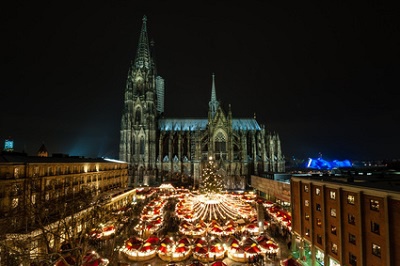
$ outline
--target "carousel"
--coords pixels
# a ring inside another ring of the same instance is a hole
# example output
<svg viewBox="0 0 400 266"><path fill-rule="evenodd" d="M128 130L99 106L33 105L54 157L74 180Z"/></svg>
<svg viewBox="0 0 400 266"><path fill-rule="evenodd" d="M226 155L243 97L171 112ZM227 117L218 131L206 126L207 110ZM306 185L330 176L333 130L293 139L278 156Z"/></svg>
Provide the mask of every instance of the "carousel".
<svg viewBox="0 0 400 266"><path fill-rule="evenodd" d="M207 196L200 194L186 200L192 202L186 205L186 210L192 215L191 220L201 220L206 222L210 222L213 220L224 221L231 220L246 219L256 214L255 210L252 206L247 203L243 202L240 198L232 196L231 194L214 194L211 196Z"/></svg>

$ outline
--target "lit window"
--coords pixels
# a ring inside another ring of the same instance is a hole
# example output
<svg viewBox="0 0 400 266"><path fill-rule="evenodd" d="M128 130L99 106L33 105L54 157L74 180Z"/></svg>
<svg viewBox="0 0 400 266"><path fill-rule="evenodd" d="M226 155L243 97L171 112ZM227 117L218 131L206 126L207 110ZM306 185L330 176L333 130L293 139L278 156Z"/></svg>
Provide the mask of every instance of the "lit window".
<svg viewBox="0 0 400 266"><path fill-rule="evenodd" d="M373 244L372 245L372 254L378 257L381 257L381 247L379 245Z"/></svg>
<svg viewBox="0 0 400 266"><path fill-rule="evenodd" d="M14 168L14 178L19 178L19 169L18 168Z"/></svg>
<svg viewBox="0 0 400 266"><path fill-rule="evenodd" d="M355 245L356 243L356 236L352 234L349 233L349 242Z"/></svg>
<svg viewBox="0 0 400 266"><path fill-rule="evenodd" d="M310 229L306 228L305 231L305 235L308 236L310 235Z"/></svg>
<svg viewBox="0 0 400 266"><path fill-rule="evenodd" d="M332 248L331 249L332 253L337 254L338 249L337 244L333 243L332 243Z"/></svg>
<svg viewBox="0 0 400 266"><path fill-rule="evenodd" d="M308 185L304 185L304 190L305 192L309 192L309 190Z"/></svg>
<svg viewBox="0 0 400 266"><path fill-rule="evenodd" d="M315 191L316 195L320 195L320 191L321 193L320 188L316 188Z"/></svg>
<svg viewBox="0 0 400 266"><path fill-rule="evenodd" d="M354 195L350 195L350 193L347 197L347 201L349 205L350 204L354 205L355 201L355 199Z"/></svg>
<svg viewBox="0 0 400 266"><path fill-rule="evenodd" d="M334 191L330 191L330 199L335 199L336 197L336 192Z"/></svg>
<svg viewBox="0 0 400 266"><path fill-rule="evenodd" d="M317 224L320 228L322 224L322 223L321 219L317 218L316 221L317 219Z"/></svg>
<svg viewBox="0 0 400 266"><path fill-rule="evenodd" d="M309 206L309 201L307 200L305 200L305 206Z"/></svg>
<svg viewBox="0 0 400 266"><path fill-rule="evenodd" d="M375 233L379 235L380 233L380 228L379 224L371 221L371 232Z"/></svg>
<svg viewBox="0 0 400 266"><path fill-rule="evenodd" d="M336 209L335 208L331 208L330 211L330 213L332 217L336 217Z"/></svg>
<svg viewBox="0 0 400 266"><path fill-rule="evenodd" d="M337 234L337 227L333 225L331 227L331 233L335 235Z"/></svg>
<svg viewBox="0 0 400 266"><path fill-rule="evenodd" d="M370 203L370 209L375 211L379 211L379 201L375 200L372 200L371 198Z"/></svg>
<svg viewBox="0 0 400 266"><path fill-rule="evenodd" d="M36 204L36 194L33 194L31 197L31 202L32 204Z"/></svg>
<svg viewBox="0 0 400 266"><path fill-rule="evenodd" d="M12 199L11 207L14 208L18 207L19 201L20 200L16 197Z"/></svg>
<svg viewBox="0 0 400 266"><path fill-rule="evenodd" d="M308 213L305 213L305 219L308 220L309 220L310 217Z"/></svg>

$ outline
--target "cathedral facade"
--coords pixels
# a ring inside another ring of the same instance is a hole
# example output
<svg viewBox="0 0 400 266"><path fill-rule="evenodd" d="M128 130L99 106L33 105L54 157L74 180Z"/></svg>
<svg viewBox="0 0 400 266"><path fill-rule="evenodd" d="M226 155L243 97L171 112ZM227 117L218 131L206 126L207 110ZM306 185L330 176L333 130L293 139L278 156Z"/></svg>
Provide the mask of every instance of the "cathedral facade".
<svg viewBox="0 0 400 266"><path fill-rule="evenodd" d="M119 159L129 163L131 175L131 185L135 186L150 184L156 180L161 181L167 176L176 175L193 179L194 185L198 185L201 180L201 170L212 160L214 165L225 180L226 189L244 189L251 175L257 175L267 172L285 172L284 156L281 151L281 144L278 134L268 132L265 127L257 122L255 117L237 119L233 117L231 106L227 110L223 110L216 96L215 77L212 73L211 92L208 114L203 118L196 119L190 118L164 118L164 79L158 75L153 55L153 43L149 41L147 31L147 20L144 16L135 58L132 62L128 74L124 98L124 107L121 120L120 143Z"/></svg>

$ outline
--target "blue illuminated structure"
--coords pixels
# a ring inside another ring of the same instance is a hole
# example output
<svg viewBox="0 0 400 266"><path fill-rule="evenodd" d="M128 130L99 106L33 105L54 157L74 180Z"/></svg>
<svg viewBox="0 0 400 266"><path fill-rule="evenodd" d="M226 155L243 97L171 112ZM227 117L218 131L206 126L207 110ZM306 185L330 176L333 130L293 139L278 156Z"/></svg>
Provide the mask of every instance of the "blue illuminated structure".
<svg viewBox="0 0 400 266"><path fill-rule="evenodd" d="M350 167L352 167L352 165L350 161L348 160L339 161L339 160L328 161L321 158L313 159L311 158L310 157L306 166L308 168L312 169L329 170L337 168Z"/></svg>

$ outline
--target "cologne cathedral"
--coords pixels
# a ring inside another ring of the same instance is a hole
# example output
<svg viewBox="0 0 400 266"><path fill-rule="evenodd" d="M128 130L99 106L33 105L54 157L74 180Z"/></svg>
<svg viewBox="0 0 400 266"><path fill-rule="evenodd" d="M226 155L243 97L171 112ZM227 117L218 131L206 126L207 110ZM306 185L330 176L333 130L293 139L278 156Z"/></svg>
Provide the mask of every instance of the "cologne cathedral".
<svg viewBox="0 0 400 266"><path fill-rule="evenodd" d="M132 180L130 185L135 186L152 184L174 174L191 179L196 186L200 183L202 169L212 160L214 167L218 168L218 173L224 178L226 189L244 189L251 175L260 175L264 173L285 172L284 157L281 151L281 144L278 134L267 132L264 125L260 125L255 118L234 118L230 104L228 110L224 110L220 105L216 95L215 77L212 73L208 114L203 118L164 118L164 79L158 75L153 53L154 43L149 41L146 23L148 19L144 15L136 55L129 68L124 97L124 106L121 122L119 159L128 162L130 166Z"/></svg>

